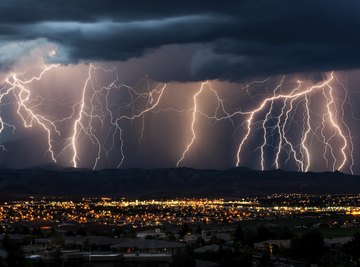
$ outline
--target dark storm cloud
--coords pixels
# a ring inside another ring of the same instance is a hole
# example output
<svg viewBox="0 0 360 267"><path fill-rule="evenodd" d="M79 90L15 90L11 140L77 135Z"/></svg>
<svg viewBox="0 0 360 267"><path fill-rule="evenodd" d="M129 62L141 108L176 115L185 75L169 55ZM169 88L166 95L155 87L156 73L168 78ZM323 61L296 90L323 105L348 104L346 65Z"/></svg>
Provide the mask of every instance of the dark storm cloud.
<svg viewBox="0 0 360 267"><path fill-rule="evenodd" d="M167 79L192 80L213 79L236 80L249 77L284 73L322 71L334 69L348 69L360 67L360 54L358 50L360 43L360 4L357 0L339 1L320 0L316 1L308 0L212 1L206 0L173 2L175 1L62 1L15 0L0 2L0 42L33 42L46 40L58 46L58 55L51 60L62 63L75 63L80 61L103 60L108 61L125 60L136 57L140 57L164 46L194 46L191 57L182 67L188 75L179 77L173 74ZM2 60L10 50L2 49L0 53L0 65L11 64L9 60Z"/></svg>

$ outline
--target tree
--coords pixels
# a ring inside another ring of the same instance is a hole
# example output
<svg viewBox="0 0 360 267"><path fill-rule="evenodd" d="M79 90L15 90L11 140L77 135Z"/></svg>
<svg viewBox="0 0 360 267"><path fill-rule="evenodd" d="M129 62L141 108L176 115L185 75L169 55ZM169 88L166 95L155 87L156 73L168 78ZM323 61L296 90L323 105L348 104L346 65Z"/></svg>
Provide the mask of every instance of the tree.
<svg viewBox="0 0 360 267"><path fill-rule="evenodd" d="M25 258L23 253L21 249L19 244L15 243L14 241L10 239L8 235L5 235L3 242L3 246L6 252L8 253L6 261L8 267L9 266L17 266L21 267L22 266L26 266Z"/></svg>
<svg viewBox="0 0 360 267"><path fill-rule="evenodd" d="M360 233L358 232L354 234L353 240L344 245L344 252L352 257L354 261L359 261L360 259Z"/></svg>
<svg viewBox="0 0 360 267"><path fill-rule="evenodd" d="M85 236L86 236L86 233L83 227L79 228L78 228L76 232L76 235Z"/></svg>
<svg viewBox="0 0 360 267"><path fill-rule="evenodd" d="M64 240L63 236L61 234L57 233L52 237L52 243L54 246L58 246L58 247L63 245L65 241Z"/></svg>
<svg viewBox="0 0 360 267"><path fill-rule="evenodd" d="M280 227L277 232L277 238L280 239L290 239L294 238L294 233L287 227Z"/></svg>
<svg viewBox="0 0 360 267"><path fill-rule="evenodd" d="M59 248L56 248L55 250L51 252L50 256L51 262L51 266L54 267L61 267L62 265L62 261L63 263L61 252Z"/></svg>
<svg viewBox="0 0 360 267"><path fill-rule="evenodd" d="M241 241L243 239L244 235L244 234L241 224L237 224L237 226L234 233L234 241L237 242Z"/></svg>
<svg viewBox="0 0 360 267"><path fill-rule="evenodd" d="M270 265L270 261L271 259L270 254L268 252L264 252L261 256L260 261L260 265L263 266L268 266Z"/></svg>
<svg viewBox="0 0 360 267"><path fill-rule="evenodd" d="M256 232L250 229L246 229L244 232L243 237L243 244L252 247L256 241L257 237L257 236Z"/></svg>
<svg viewBox="0 0 360 267"><path fill-rule="evenodd" d="M195 267L196 263L194 256L188 251L185 250L185 251L178 252L174 257L174 262L173 266L176 267Z"/></svg>
<svg viewBox="0 0 360 267"><path fill-rule="evenodd" d="M301 238L296 238L291 241L291 249L294 256L300 258L304 259L312 263L317 261L323 256L325 251L324 242L323 238L320 232L316 230L312 230L305 233L304 234Z"/></svg>
<svg viewBox="0 0 360 267"><path fill-rule="evenodd" d="M166 234L168 241L176 241L176 237L174 233L172 232L167 232Z"/></svg>
<svg viewBox="0 0 360 267"><path fill-rule="evenodd" d="M274 236L273 235L271 231L263 225L261 224L258 229L257 231L258 241L262 241L270 239Z"/></svg>
<svg viewBox="0 0 360 267"><path fill-rule="evenodd" d="M332 251L324 255L319 262L320 266L327 266L331 267L334 266L349 267L353 267L354 265L354 262L351 261L351 256L348 255L337 250L338 251ZM357 265L355 265L355 266L359 266Z"/></svg>
<svg viewBox="0 0 360 267"><path fill-rule="evenodd" d="M179 231L179 235L181 238L185 236L187 233L191 233L191 229L189 225L186 223L184 223Z"/></svg>

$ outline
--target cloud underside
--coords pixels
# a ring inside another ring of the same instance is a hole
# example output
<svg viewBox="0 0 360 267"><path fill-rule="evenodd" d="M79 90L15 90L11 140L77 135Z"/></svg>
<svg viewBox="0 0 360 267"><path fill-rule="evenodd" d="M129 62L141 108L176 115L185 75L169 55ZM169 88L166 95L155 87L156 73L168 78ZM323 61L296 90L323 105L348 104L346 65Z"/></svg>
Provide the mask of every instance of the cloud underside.
<svg viewBox="0 0 360 267"><path fill-rule="evenodd" d="M14 0L0 2L0 71L9 68L18 58L23 56L37 45L52 44L57 47L57 54L48 60L52 62L68 64L93 61L123 61L135 58L143 58L151 54L159 55L159 62L167 62L165 74L159 79L166 80L192 80L217 79L234 81L257 76L359 68L360 64L360 54L358 50L360 39L360 18L358 14L360 3L354 0L344 1L313 1L309 0L295 1L280 0L238 1L182 1L176 5L171 1L98 1L57 1ZM156 68L162 68L161 64L157 63ZM157 57L151 57L155 63Z"/></svg>

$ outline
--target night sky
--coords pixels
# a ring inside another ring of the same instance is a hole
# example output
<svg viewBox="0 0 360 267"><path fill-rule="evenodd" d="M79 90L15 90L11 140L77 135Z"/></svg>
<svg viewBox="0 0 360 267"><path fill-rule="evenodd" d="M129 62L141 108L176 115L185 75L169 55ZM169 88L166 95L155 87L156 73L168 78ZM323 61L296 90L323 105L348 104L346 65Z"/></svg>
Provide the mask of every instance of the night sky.
<svg viewBox="0 0 360 267"><path fill-rule="evenodd" d="M359 1L284 1L148 1L51 1L14 0L0 2L0 73L1 87L0 104L1 130L0 141L4 146L0 156L0 166L20 168L51 163L66 166L100 169L105 168L150 168L183 166L199 168L228 168L236 166L245 166L257 169L281 169L305 171L340 170L347 173L360 173L359 153L360 85L360 32Z"/></svg>

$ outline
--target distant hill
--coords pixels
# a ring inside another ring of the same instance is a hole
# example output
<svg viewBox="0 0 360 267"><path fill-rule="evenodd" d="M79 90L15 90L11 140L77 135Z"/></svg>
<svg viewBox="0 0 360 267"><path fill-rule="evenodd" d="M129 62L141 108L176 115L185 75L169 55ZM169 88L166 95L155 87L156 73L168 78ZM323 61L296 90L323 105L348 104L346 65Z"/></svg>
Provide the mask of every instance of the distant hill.
<svg viewBox="0 0 360 267"><path fill-rule="evenodd" d="M211 197L236 198L248 196L259 196L277 193L342 194L355 194L360 193L360 176L349 175L338 172L313 173L289 172L277 170L271 171L257 171L245 168L234 168L226 170L199 170L187 168L153 169L112 169L95 171L49 166L19 170L15 169L0 169L0 199L4 200L34 196L60 196L73 197L96 196L113 196L133 198L164 198L187 197Z"/></svg>

